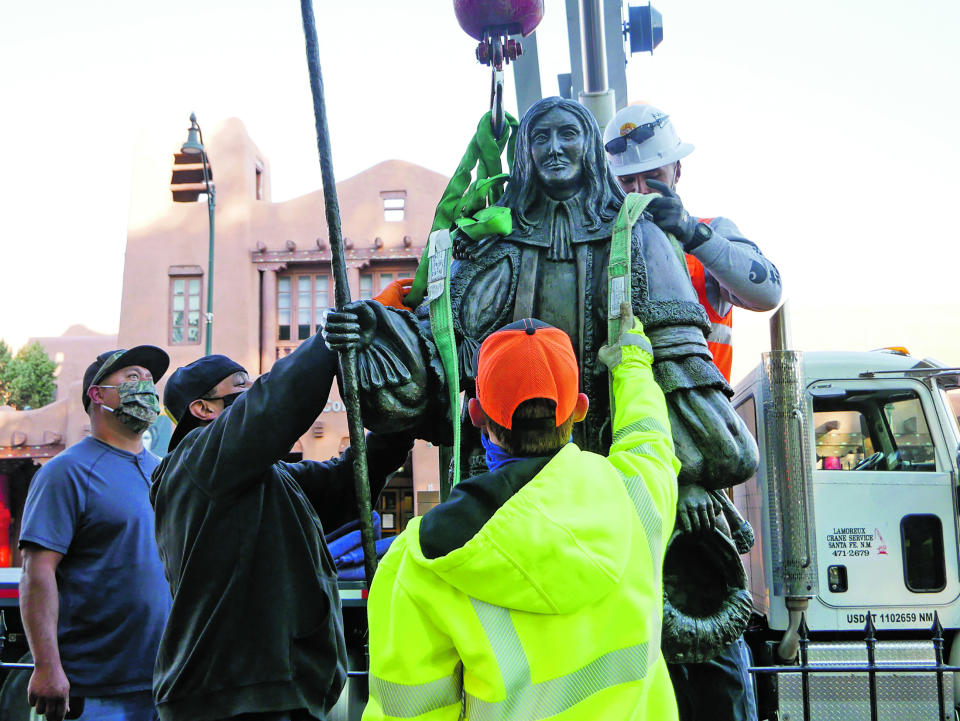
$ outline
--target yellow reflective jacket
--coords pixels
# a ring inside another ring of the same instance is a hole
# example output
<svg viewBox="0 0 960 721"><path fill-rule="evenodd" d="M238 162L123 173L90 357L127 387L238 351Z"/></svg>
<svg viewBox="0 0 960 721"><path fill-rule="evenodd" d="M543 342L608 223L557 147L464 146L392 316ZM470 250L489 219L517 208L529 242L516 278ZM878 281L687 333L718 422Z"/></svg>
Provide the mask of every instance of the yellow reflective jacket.
<svg viewBox="0 0 960 721"><path fill-rule="evenodd" d="M370 698L362 719L450 719L531 721L535 719L672 721L678 718L674 694L659 644L662 613L662 561L675 516L679 463L674 454L664 398L651 373L652 356L638 346L627 345L612 377L616 410L609 458L581 450L571 442L550 459L524 460L459 484L448 501L410 523L379 566L368 600L370 639ZM437 556L436 529L443 529L447 552ZM528 468L529 478L516 478L517 468Z"/></svg>

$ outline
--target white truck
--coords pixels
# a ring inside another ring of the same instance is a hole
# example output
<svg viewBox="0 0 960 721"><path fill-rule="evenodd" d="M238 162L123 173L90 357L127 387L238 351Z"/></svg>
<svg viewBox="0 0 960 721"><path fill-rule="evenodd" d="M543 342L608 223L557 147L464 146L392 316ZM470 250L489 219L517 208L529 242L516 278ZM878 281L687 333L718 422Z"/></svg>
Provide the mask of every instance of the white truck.
<svg viewBox="0 0 960 721"><path fill-rule="evenodd" d="M900 349L865 352L800 352L788 350L783 311L771 321L774 350L735 389L733 404L757 439L762 459L755 477L733 489L734 502L756 531L756 543L744 559L754 608L763 619L752 640L757 666L795 663L803 655L810 667L830 665L836 672L825 673L758 675L763 719L804 720L802 687L806 684L811 721L871 719L869 686L875 677L876 719L939 719L938 688L944 699L945 719L960 718L953 706L960 698L951 673L936 673L910 673L907 667L936 663L935 617L943 627L942 661L949 666L960 665L960 555L958 551L958 453L960 430L951 397L960 385L960 369L913 357ZM877 669L896 667L898 671L874 673L837 670L867 665L871 656ZM810 635L799 629L802 616Z"/></svg>

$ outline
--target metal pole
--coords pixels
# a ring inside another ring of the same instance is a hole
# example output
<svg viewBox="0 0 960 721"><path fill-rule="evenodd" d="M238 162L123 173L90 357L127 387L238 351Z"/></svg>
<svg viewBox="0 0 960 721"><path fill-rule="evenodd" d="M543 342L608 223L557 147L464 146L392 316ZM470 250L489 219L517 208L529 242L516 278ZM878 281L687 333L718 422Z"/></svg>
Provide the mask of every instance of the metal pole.
<svg viewBox="0 0 960 721"><path fill-rule="evenodd" d="M596 93L606 91L607 87L606 60L603 16L600 5L600 0L581 0L581 36L583 52L584 82L584 90L588 93Z"/></svg>
<svg viewBox="0 0 960 721"><path fill-rule="evenodd" d="M537 41L537 33L535 32L523 39L523 54L512 63L517 100L518 113L517 117L521 118L532 105L542 99L542 93Z"/></svg>
<svg viewBox="0 0 960 721"><path fill-rule="evenodd" d="M627 60L623 40L623 21L621 0L604 0L603 13L604 36L606 40L606 52L607 84L614 93L614 100L615 110L619 110L626 106L628 101L626 75Z"/></svg>
<svg viewBox="0 0 960 721"><path fill-rule="evenodd" d="M801 669L802 700L803 708L803 717L804 721L810 721L811 717L810 700L809 659L808 653L809 639L809 630L805 618L805 612L801 612L801 618L798 632L800 637L799 644L799 658Z"/></svg>
<svg viewBox="0 0 960 721"><path fill-rule="evenodd" d="M943 634L943 630L939 620L938 612L935 609L934 616L934 620L932 628L934 650L937 669L936 675L939 716L940 721L947 721L944 696L943 647L944 641Z"/></svg>
<svg viewBox="0 0 960 721"><path fill-rule="evenodd" d="M580 25L583 56L584 89L578 98L580 103L588 108L597 120L601 132L616 112L616 103L614 91L608 88L604 31L604 19L601 7L601 0L580 0Z"/></svg>
<svg viewBox="0 0 960 721"><path fill-rule="evenodd" d="M873 615L868 608L867 613L867 620L865 629L866 635L866 644L868 667L869 699L870 707L870 715L871 721L878 721L878 708L875 647L876 647L876 629L872 619Z"/></svg>
<svg viewBox="0 0 960 721"><path fill-rule="evenodd" d="M213 307L214 269L215 229L215 189L210 186L208 174L208 162L205 149L202 154L205 181L207 192L209 226L208 259L207 304L205 318L206 324L205 355L210 355L212 351Z"/></svg>
<svg viewBox="0 0 960 721"><path fill-rule="evenodd" d="M784 301L775 313L770 318L769 323L770 327L771 351L787 351L792 349L792 343L790 323L790 315L788 301Z"/></svg>
<svg viewBox="0 0 960 721"><path fill-rule="evenodd" d="M568 45L571 65L571 99L577 100L584 90L583 65L582 59L583 53L580 26L580 12L579 0L565 0Z"/></svg>
<svg viewBox="0 0 960 721"><path fill-rule="evenodd" d="M306 54L314 109L319 159L321 168L326 217L332 258L331 263L335 286L336 307L340 310L351 301L343 249L339 207L333 168L320 63L315 19L311 0L301 0L301 11L306 44ZM366 582L369 589L376 569L376 557L371 510L371 500L368 476L365 439L359 402L356 366L356 350L352 348L340 352L341 375L343 380L342 397L347 410L351 446L354 452L353 467L356 497L359 509Z"/></svg>
<svg viewBox="0 0 960 721"><path fill-rule="evenodd" d="M196 122L195 114L191 114L191 122L196 125L200 141L201 157L205 190L208 206L208 226L209 230L208 251L207 305L205 315L205 355L210 355L212 351L213 304L215 228L214 224L215 210L215 186L211 186L209 175L209 161L203 140L202 130L198 122Z"/></svg>

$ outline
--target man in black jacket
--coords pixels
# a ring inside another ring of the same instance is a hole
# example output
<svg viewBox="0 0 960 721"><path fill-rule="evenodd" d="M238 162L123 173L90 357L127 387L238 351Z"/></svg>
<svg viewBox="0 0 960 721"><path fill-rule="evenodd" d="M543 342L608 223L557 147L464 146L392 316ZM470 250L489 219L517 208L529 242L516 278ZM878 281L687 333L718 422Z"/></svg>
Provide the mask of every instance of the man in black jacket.
<svg viewBox="0 0 960 721"><path fill-rule="evenodd" d="M174 603L160 645L154 676L154 693L162 721L217 721L237 716L274 721L324 720L344 687L346 654L335 568L324 540L322 525L332 529L358 516L352 476L352 449L333 461L289 463L280 460L310 427L325 406L337 365L337 356L315 335L252 384L244 368L223 355L207 356L174 372L166 385L163 402L178 421L169 453L154 473L151 497L155 510L158 545ZM413 443L411 434L368 436L368 462L372 497L376 499L392 472L402 465Z"/></svg>

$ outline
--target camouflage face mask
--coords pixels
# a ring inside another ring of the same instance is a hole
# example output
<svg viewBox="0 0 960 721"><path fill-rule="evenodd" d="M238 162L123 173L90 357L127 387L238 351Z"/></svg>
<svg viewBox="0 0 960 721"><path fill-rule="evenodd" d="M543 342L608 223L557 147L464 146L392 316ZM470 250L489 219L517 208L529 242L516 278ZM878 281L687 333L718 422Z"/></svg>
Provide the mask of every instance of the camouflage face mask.
<svg viewBox="0 0 960 721"><path fill-rule="evenodd" d="M123 382L115 386L107 385L98 386L102 388L116 388L119 398L119 404L115 409L102 404L104 409L114 414L116 418L137 434L141 433L148 429L157 418L160 412L160 400L154 383L148 380Z"/></svg>

